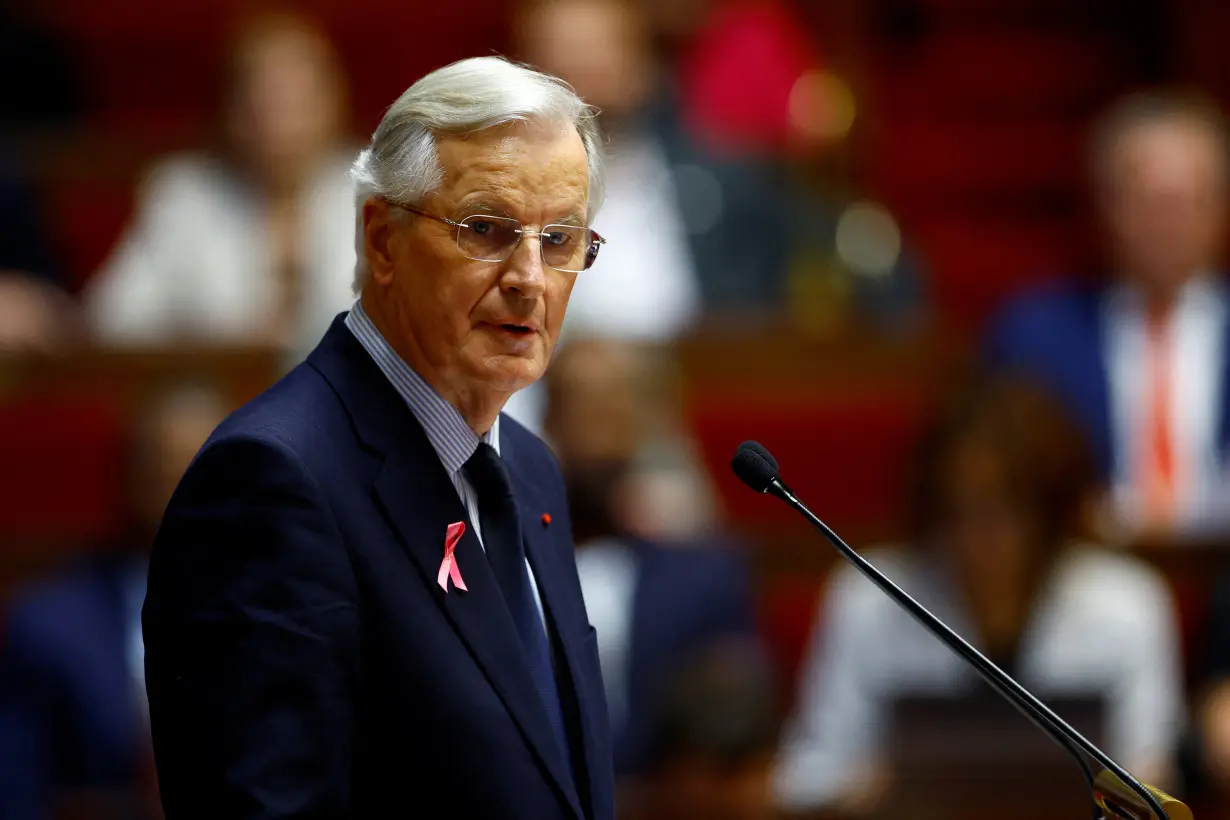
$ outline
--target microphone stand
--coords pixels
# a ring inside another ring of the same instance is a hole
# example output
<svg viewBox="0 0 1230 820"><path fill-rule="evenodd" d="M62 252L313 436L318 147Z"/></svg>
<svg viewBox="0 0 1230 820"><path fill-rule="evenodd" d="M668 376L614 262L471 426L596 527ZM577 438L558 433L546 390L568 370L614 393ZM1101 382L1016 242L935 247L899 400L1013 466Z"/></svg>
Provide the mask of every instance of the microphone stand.
<svg viewBox="0 0 1230 820"><path fill-rule="evenodd" d="M1158 789L1141 783L1101 750L1070 726L1041 701L925 608L852 548L810 510L775 474L763 491L778 497L801 514L863 574L946 645L969 663L990 686L1070 754L1078 764L1089 787L1094 805L1093 820L1193 820L1190 810L1186 805ZM1102 769L1095 775L1090 765L1090 759Z"/></svg>

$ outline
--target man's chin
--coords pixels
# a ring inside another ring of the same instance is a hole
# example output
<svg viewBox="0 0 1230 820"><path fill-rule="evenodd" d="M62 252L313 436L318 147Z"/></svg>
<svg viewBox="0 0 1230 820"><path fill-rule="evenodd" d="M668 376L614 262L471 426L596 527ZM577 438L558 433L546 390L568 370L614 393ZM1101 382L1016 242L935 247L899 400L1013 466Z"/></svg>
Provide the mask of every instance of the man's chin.
<svg viewBox="0 0 1230 820"><path fill-rule="evenodd" d="M480 369L480 378L491 388L511 393L529 386L540 378L545 371L545 363L541 357L534 355L501 354L488 358Z"/></svg>

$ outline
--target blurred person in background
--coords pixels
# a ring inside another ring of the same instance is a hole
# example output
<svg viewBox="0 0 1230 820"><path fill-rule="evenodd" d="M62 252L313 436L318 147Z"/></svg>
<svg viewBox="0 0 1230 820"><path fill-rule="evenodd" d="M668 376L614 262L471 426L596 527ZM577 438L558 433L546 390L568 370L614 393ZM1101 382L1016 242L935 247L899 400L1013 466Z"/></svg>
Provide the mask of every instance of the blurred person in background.
<svg viewBox="0 0 1230 820"><path fill-rule="evenodd" d="M146 712L140 611L145 592L147 554L165 504L195 453L224 415L224 403L212 387L185 382L167 387L155 394L134 426L130 480L129 526L117 544L75 561L58 573L18 590L3 618L4 633L0 643L0 814L7 820L40 820L57 816L57 808L80 803L87 816L132 819L158 816Z"/></svg>
<svg viewBox="0 0 1230 820"><path fill-rule="evenodd" d="M562 349L548 372L547 438L560 461L569 500L580 579L590 621L596 629L614 741L617 775L643 773L650 740L653 705L684 656L729 641L761 651L755 628L749 567L733 544L717 535L710 519L709 502L686 461L643 463L641 454L651 450L668 453L674 445L661 436L662 390L652 382L653 356L646 348L612 340L580 339Z"/></svg>
<svg viewBox="0 0 1230 820"><path fill-rule="evenodd" d="M629 800L627 816L641 820L768 820L773 817L771 775L779 725L774 679L763 657L736 645L713 646L680 660L653 706L648 754L643 782Z"/></svg>
<svg viewBox="0 0 1230 820"><path fill-rule="evenodd" d="M659 53L641 3L636 0L531 0L522 9L517 30L520 57L571 82L583 98L600 109L603 126L610 139L609 194L597 227L608 235L629 238L618 252L603 256L592 286L571 306L567 329L642 340L668 340L684 332L705 314L734 314L750 325L760 315L786 309L789 270L804 256L833 256L839 211L815 192L796 188L775 143L766 151L759 124L729 125L724 137L715 137L713 120L730 121L739 115L709 110L698 114L679 97L680 86ZM893 259L881 275L854 278L852 308L881 324L895 325L919 306L912 272L904 257Z"/></svg>
<svg viewBox="0 0 1230 820"><path fill-rule="evenodd" d="M0 351L45 351L54 348L70 335L71 305L58 280L56 264L42 224L40 202L31 185L17 171L0 162Z"/></svg>
<svg viewBox="0 0 1230 820"><path fill-rule="evenodd" d="M910 548L884 550L872 560L902 587L1040 697L1095 697L1105 703L1106 750L1128 769L1151 783L1169 781L1171 753L1183 720L1180 648L1172 597L1162 576L1135 558L1095 548L1083 538L1097 481L1085 442L1056 399L1027 382L992 381L962 395L939 416L920 449L914 504L915 542ZM836 807L855 813L871 809L891 781L884 747L892 703L907 696L973 696L984 684L974 671L852 567L842 566L832 576L804 664L798 701L774 780L780 806L793 812Z"/></svg>
<svg viewBox="0 0 1230 820"><path fill-rule="evenodd" d="M48 350L62 342L69 333L72 312L43 220L42 203L29 173L37 158L29 149L40 147L46 136L57 136L77 125L87 105L80 63L72 46L45 25L35 4L10 0L0 0L0 351Z"/></svg>
<svg viewBox="0 0 1230 820"><path fill-rule="evenodd" d="M228 92L223 113L224 145L221 150L170 157L152 169L140 194L136 218L85 295L89 320L100 340L125 344L195 343L274 346L296 360L314 344L335 314L349 307L354 263L355 194L347 172L354 155L345 144L346 90L336 54L326 36L303 18L277 12L256 17L243 24L229 54Z"/></svg>
<svg viewBox="0 0 1230 820"><path fill-rule="evenodd" d="M992 326L985 353L992 368L1027 372L1045 380L1060 394L1091 436L1099 464L1110 483L1115 524L1127 534L1197 533L1230 526L1226 501L1230 492L1230 299L1220 268L1226 218L1228 132L1221 112L1199 96L1163 92L1129 95L1106 112L1095 131L1090 150L1094 195L1105 226L1112 277L1106 283L1048 285L1013 300Z"/></svg>

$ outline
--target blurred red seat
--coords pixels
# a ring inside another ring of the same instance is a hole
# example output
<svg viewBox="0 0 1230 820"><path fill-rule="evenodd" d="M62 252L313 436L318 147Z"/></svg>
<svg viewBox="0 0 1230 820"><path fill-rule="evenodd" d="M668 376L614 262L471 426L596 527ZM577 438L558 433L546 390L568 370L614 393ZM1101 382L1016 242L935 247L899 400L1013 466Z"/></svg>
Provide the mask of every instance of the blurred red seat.
<svg viewBox="0 0 1230 820"><path fill-rule="evenodd" d="M123 500L123 465L124 443L116 408L101 400L28 396L0 404L0 520L0 543L10 546L17 544L91 544L113 533L119 523Z"/></svg>
<svg viewBox="0 0 1230 820"><path fill-rule="evenodd" d="M930 275L930 288L944 315L962 330L976 330L1006 298L1028 283L1057 276L1083 273L1072 269L1073 261L1080 256L1081 240L1068 222L1007 215L1002 217L941 213L909 222L908 232L921 249Z"/></svg>
<svg viewBox="0 0 1230 820"><path fill-rule="evenodd" d="M954 14L987 12L988 10L1002 14L1015 12L1037 15L1043 12L1061 10L1075 5L1069 0L998 0L994 3L988 3L984 0L919 0L919 5L929 12Z"/></svg>
<svg viewBox="0 0 1230 820"><path fill-rule="evenodd" d="M97 180L78 179L49 183L44 190L44 200L47 213L46 223L52 234L51 238L63 261L70 289L79 290L103 263L128 222L133 206L133 189L131 184L118 180L103 179Z"/></svg>
<svg viewBox="0 0 1230 820"><path fill-rule="evenodd" d="M973 112L1048 112L1086 111L1114 87L1118 68L1105 44L1082 34L1020 28L952 27L924 40L905 62L889 61L878 69L882 75L876 85L883 90L884 98L879 104L898 114L932 115L952 111Z"/></svg>
<svg viewBox="0 0 1230 820"><path fill-rule="evenodd" d="M890 384L849 395L822 395L776 402L770 397L727 394L689 397L688 419L729 518L745 531L776 534L800 531L798 516L776 500L752 492L732 474L728 464L737 446L746 439L757 439L778 457L784 477L799 494L809 502L816 513L836 527L878 535L891 531L898 522L909 458L928 401L926 397Z"/></svg>
<svg viewBox="0 0 1230 820"><path fill-rule="evenodd" d="M796 699L801 668L806 655L823 592L823 580L812 577L793 577L777 574L760 586L760 629L778 676L781 693L786 706L792 705Z"/></svg>
<svg viewBox="0 0 1230 820"><path fill-rule="evenodd" d="M890 130L882 131L880 143L869 148L876 159L870 168L876 190L885 187L904 192L918 191L977 192L1002 195L1070 188L1079 179L1082 142L1082 131L1070 123L1033 118L959 119L936 119L920 117L899 118Z"/></svg>

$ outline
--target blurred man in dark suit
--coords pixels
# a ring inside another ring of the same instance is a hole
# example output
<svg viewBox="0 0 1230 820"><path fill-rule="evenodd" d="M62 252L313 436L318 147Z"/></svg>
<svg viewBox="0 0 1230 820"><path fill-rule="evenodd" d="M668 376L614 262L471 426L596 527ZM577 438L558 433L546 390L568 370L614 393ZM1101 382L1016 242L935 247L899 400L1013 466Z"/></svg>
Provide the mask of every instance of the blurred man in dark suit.
<svg viewBox="0 0 1230 820"><path fill-rule="evenodd" d="M225 413L219 396L206 386L183 384L159 392L136 424L131 475L132 521L117 546L86 557L56 575L19 590L4 619L5 628L0 639L0 815L9 820L35 820L53 817L56 804L85 800L93 816L112 808L118 817L152 817L157 802L145 799L153 795L139 613L145 590L148 550L164 506L193 456Z"/></svg>
<svg viewBox="0 0 1230 820"><path fill-rule="evenodd" d="M359 301L335 322L304 364L222 424L201 451L171 500L154 548L143 618L151 722L162 799L169 820L275 820L279 818L497 817L509 820L613 820L614 810L610 741L596 642L578 583L567 501L557 462L543 443L501 412L510 395L541 377L552 354L574 284L586 278L604 240L588 227L603 195L601 142L590 107L556 79L492 56L457 62L419 79L390 107L352 171L356 184Z"/></svg>
<svg viewBox="0 0 1230 820"><path fill-rule="evenodd" d="M659 436L663 426L652 418L662 411L662 392L651 377L653 352L625 343L587 339L574 341L562 350L548 377L547 437L560 458L569 497L582 587L590 617L598 631L598 645L611 711L617 773L636 774L644 772L652 739L653 711L666 683L692 655L726 643L743 645L755 656L761 649L755 630L749 568L735 545L710 530L664 537L674 522L660 520L663 506L680 522L694 521L704 500L681 465L645 465L642 455L651 450L659 459L671 446ZM650 495L671 497L666 505Z"/></svg>

